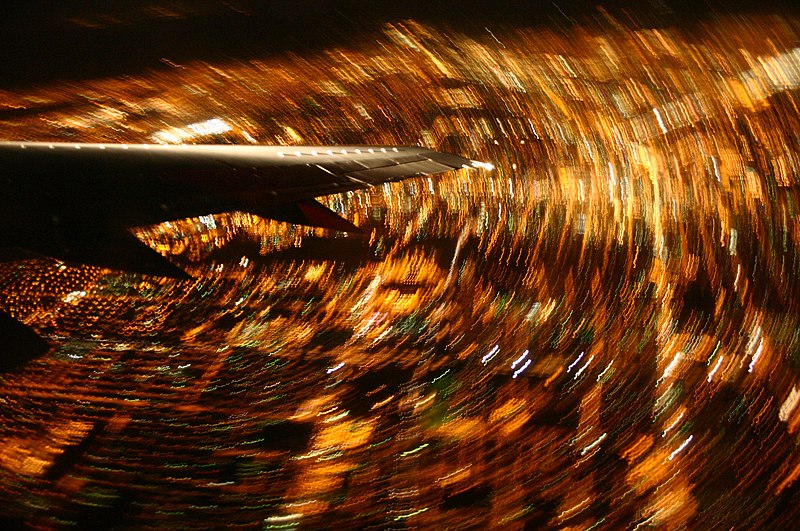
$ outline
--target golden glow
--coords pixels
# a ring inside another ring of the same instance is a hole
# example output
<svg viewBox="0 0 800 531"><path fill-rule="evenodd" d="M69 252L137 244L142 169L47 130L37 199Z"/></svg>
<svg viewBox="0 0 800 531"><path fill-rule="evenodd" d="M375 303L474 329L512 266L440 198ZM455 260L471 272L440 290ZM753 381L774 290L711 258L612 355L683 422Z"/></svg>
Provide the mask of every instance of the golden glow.
<svg viewBox="0 0 800 531"><path fill-rule="evenodd" d="M38 523L38 502L66 521L77 511L65 498L112 508L124 485L134 494L129 517L142 527L197 523L229 506L226 523L243 526L386 527L404 522L417 527L700 528L785 528L794 524L800 462L798 443L800 228L800 51L796 18L751 16L698 19L691 27L648 28L608 17L567 28L498 28L471 35L408 21L385 26L365 40L307 55L212 64L200 62L131 77L0 93L2 109L29 109L36 118L0 120L7 138L36 140L229 142L284 145L288 157L296 144L421 144L493 164L327 197L323 203L366 229L365 238L273 222L240 212L136 228L137 236L187 269L195 280L180 282L35 261L0 268L0 303L50 336L55 352L0 380L0 488L19 517ZM57 460L83 441L87 449L54 481ZM123 419L102 426L93 440L87 428L113 415ZM74 437L49 429L76 421Z"/></svg>

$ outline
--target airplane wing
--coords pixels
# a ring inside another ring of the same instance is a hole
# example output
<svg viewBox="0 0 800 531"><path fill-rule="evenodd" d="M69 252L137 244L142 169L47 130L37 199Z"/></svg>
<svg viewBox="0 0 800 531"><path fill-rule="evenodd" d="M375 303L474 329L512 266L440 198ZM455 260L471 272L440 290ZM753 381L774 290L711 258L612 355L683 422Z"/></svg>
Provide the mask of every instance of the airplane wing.
<svg viewBox="0 0 800 531"><path fill-rule="evenodd" d="M181 276L180 272L148 247L131 237L128 228L229 211L243 211L271 219L347 231L359 229L315 201L314 197L350 191L414 176L431 174L481 164L464 158L419 147L321 146L143 145L0 142L0 190L0 247L21 249L69 262L83 263L149 274Z"/></svg>
<svg viewBox="0 0 800 531"><path fill-rule="evenodd" d="M140 273L185 278L185 273L128 232L133 227L223 212L243 211L271 219L347 231L359 229L316 201L315 197L355 190L415 176L490 165L420 147L380 146L301 146L175 145L0 142L0 261L17 259L26 253L56 258L68 262L88 264ZM1 332L15 329L8 316L0 316Z"/></svg>

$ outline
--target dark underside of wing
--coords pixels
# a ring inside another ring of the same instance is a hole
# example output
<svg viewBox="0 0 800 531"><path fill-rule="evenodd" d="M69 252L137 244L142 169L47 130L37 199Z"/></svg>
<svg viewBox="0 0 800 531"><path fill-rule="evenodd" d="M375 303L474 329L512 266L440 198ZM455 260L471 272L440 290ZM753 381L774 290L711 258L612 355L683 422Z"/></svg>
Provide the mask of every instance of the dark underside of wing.
<svg viewBox="0 0 800 531"><path fill-rule="evenodd" d="M74 264L81 264L142 274L182 279L191 278L188 274L140 240L126 229L110 229L105 230L101 227L90 227L85 230L74 234L68 233L59 241L31 242L30 250L39 255Z"/></svg>

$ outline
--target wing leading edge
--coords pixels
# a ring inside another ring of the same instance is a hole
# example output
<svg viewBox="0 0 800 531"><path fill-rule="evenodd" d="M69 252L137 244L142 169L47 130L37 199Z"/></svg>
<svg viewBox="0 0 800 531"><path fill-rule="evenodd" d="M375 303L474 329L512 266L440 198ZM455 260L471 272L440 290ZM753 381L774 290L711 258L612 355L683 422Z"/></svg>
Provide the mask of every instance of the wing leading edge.
<svg viewBox="0 0 800 531"><path fill-rule="evenodd" d="M463 168L492 167L484 163L420 147L380 146L299 146L175 145L0 142L0 260L18 258L20 251L62 260L155 275L186 278L185 273L128 232L133 227L217 213L243 211L271 219L344 231L359 231L356 226L315 201L315 197L361 189L410 177L433 174ZM9 316L1 315L0 342L31 342L31 331L20 329Z"/></svg>

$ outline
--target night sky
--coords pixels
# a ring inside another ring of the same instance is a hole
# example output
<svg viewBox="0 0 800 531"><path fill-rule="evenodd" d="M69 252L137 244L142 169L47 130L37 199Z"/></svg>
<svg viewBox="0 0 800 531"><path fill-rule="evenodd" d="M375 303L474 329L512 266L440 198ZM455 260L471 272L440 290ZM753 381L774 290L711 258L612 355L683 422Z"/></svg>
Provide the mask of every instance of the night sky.
<svg viewBox="0 0 800 531"><path fill-rule="evenodd" d="M54 3L42 0L23 1L11 0L0 7L0 60L4 67L0 73L0 86L10 88L65 79L79 79L137 73L145 69L163 67L164 59L178 63L193 60L246 59L258 56L310 51L334 44L351 42L384 23L408 19L444 25L468 32L482 32L487 24L503 27L562 27L592 20L601 12L632 18L651 26L679 23L687 26L716 14L787 13L798 9L791 0L735 1L644 0L640 2L576 0L559 1L533 0L525 2L497 1L490 4L475 0L433 0L426 2L400 1L377 4L358 0L333 1L275 0L264 2L241 0L222 2L212 0L159 2L117 1L90 1L77 3Z"/></svg>

